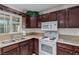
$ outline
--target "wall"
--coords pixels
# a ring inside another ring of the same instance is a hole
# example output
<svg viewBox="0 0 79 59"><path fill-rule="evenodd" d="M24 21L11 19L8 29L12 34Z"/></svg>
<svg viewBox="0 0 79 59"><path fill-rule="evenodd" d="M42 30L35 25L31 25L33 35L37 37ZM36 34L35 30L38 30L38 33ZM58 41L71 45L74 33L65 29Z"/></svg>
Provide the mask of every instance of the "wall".
<svg viewBox="0 0 79 59"><path fill-rule="evenodd" d="M61 4L53 8L46 10L40 12L40 14L43 14L51 12L60 10L65 9L71 7L79 5L77 4Z"/></svg>
<svg viewBox="0 0 79 59"><path fill-rule="evenodd" d="M43 31L39 28L28 28L24 31L26 31L26 33L33 32L38 32L43 33L45 31Z"/></svg>
<svg viewBox="0 0 79 59"><path fill-rule="evenodd" d="M58 34L69 35L79 36L79 28L59 28L58 32L60 33Z"/></svg>

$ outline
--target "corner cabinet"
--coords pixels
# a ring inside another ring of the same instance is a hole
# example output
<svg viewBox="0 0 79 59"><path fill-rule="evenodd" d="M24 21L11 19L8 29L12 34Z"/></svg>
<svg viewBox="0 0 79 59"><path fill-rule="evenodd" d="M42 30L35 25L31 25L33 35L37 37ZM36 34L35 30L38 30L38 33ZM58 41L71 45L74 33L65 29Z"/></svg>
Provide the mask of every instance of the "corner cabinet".
<svg viewBox="0 0 79 59"><path fill-rule="evenodd" d="M26 16L26 22L25 20L26 24L26 26L25 24L26 28L37 28L38 26L37 27L38 21L37 23L38 19L38 16ZM24 20L23 19L23 21L24 21Z"/></svg>

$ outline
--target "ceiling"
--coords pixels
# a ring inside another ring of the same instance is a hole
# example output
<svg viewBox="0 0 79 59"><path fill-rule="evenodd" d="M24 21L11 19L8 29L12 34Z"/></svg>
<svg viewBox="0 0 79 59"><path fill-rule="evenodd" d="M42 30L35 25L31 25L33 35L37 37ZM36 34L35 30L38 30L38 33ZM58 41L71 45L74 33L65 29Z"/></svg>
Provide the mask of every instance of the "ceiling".
<svg viewBox="0 0 79 59"><path fill-rule="evenodd" d="M9 7L12 8L16 9L20 11L24 11L24 12L28 10L37 11L43 11L48 9L53 8L59 5L60 4L4 4L4 5Z"/></svg>

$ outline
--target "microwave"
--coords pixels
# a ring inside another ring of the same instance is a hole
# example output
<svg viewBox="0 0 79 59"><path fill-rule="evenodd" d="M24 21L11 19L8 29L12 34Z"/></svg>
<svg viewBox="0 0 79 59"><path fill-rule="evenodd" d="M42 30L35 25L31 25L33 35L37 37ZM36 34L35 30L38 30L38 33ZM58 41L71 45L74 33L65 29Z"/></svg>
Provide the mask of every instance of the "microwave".
<svg viewBox="0 0 79 59"><path fill-rule="evenodd" d="M41 25L41 30L50 31L57 31L57 26L58 28L57 24L58 26L57 21L51 21L49 22L42 22Z"/></svg>

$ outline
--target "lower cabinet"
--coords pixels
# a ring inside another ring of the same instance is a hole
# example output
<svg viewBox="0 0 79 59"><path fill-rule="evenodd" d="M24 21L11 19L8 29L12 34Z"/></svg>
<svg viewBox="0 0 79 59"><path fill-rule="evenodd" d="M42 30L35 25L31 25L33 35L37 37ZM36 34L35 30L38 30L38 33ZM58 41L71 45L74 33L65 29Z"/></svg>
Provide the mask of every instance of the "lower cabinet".
<svg viewBox="0 0 79 59"><path fill-rule="evenodd" d="M37 54L38 55L40 53L38 52L39 50L38 51L39 47L38 43L39 45L38 39L33 38L28 40L27 40L19 43L8 46L1 48L0 49L0 55L28 55Z"/></svg>
<svg viewBox="0 0 79 59"><path fill-rule="evenodd" d="M3 55L19 55L18 48L16 48L10 51L4 52Z"/></svg>
<svg viewBox="0 0 79 59"><path fill-rule="evenodd" d="M72 55L74 53L72 52L74 51L70 50L64 48L58 47L57 51L58 49L57 54L58 55Z"/></svg>
<svg viewBox="0 0 79 59"><path fill-rule="evenodd" d="M39 40L35 38L33 38L29 40L29 44L30 42L29 47L29 51L30 55L34 54L38 55L39 53Z"/></svg>
<svg viewBox="0 0 79 59"><path fill-rule="evenodd" d="M57 42L57 55L79 55L79 47L77 46L66 44Z"/></svg>
<svg viewBox="0 0 79 59"><path fill-rule="evenodd" d="M5 55L19 55L19 49L18 44L16 44L2 48L2 53L0 54Z"/></svg>
<svg viewBox="0 0 79 59"><path fill-rule="evenodd" d="M39 40L38 39L34 39L34 52L37 56L39 53Z"/></svg>
<svg viewBox="0 0 79 59"><path fill-rule="evenodd" d="M19 45L21 46L19 46L20 50L20 55L29 55L29 42L27 41L23 41L25 42L21 42Z"/></svg>
<svg viewBox="0 0 79 59"><path fill-rule="evenodd" d="M79 47L78 46L74 46L74 51L75 49L74 55L79 55Z"/></svg>
<svg viewBox="0 0 79 59"><path fill-rule="evenodd" d="M33 39L30 39L29 42L29 55L32 55L34 52L34 43Z"/></svg>

